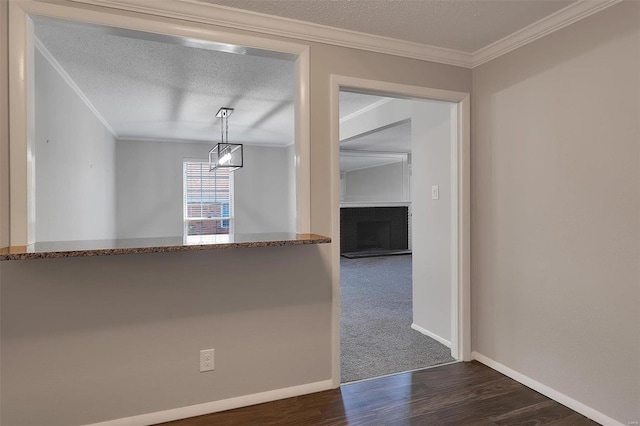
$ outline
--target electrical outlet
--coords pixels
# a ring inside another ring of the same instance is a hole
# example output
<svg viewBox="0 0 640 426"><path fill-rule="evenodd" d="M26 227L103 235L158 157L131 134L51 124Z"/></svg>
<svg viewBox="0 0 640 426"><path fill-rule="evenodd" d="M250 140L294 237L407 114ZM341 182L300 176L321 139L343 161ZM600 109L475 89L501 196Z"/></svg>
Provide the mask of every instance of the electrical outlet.
<svg viewBox="0 0 640 426"><path fill-rule="evenodd" d="M214 370L214 349L209 349L205 350L200 350L200 372L205 372Z"/></svg>

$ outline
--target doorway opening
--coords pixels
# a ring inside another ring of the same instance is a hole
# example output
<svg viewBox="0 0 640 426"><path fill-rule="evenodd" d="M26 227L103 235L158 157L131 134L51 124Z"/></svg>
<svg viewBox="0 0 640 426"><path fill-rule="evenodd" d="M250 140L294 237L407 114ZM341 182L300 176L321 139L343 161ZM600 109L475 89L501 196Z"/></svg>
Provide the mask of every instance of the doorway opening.
<svg viewBox="0 0 640 426"><path fill-rule="evenodd" d="M338 334L334 356L334 374L344 383L423 368L469 358L468 345L467 258L464 251L467 246L467 231L459 229L467 221L468 191L467 173L462 160L468 151L468 95L441 91L333 76L333 145L339 166L334 175L339 193L334 238L340 242L334 274L334 291L339 292L339 302L334 305L334 331Z"/></svg>
<svg viewBox="0 0 640 426"><path fill-rule="evenodd" d="M344 383L456 361L450 352L450 267L451 221L449 203L451 191L451 142L455 136L451 131L452 103L402 99L341 91L340 98L341 203L340 207L341 287L341 376ZM431 183L438 187L439 196L431 202L423 202L431 192ZM418 245L417 253L413 253L413 245ZM413 216L414 203L418 214Z"/></svg>

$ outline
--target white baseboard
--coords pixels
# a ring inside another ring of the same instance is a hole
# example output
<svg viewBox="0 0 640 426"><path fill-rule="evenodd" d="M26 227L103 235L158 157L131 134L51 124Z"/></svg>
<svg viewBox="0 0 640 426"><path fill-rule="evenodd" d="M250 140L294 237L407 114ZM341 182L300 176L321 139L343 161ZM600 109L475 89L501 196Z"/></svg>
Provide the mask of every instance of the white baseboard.
<svg viewBox="0 0 640 426"><path fill-rule="evenodd" d="M539 382L524 375L475 351L471 353L472 358L489 367L540 393L573 410L603 425L612 426L625 426L625 425L576 400Z"/></svg>
<svg viewBox="0 0 640 426"><path fill-rule="evenodd" d="M130 417L117 419L93 424L86 426L145 426L223 411L302 395L328 390L334 388L332 380L323 381L248 395L217 401L178 408Z"/></svg>
<svg viewBox="0 0 640 426"><path fill-rule="evenodd" d="M451 348L451 342L434 333L431 332L413 323L411 326L411 328L435 340L449 348Z"/></svg>

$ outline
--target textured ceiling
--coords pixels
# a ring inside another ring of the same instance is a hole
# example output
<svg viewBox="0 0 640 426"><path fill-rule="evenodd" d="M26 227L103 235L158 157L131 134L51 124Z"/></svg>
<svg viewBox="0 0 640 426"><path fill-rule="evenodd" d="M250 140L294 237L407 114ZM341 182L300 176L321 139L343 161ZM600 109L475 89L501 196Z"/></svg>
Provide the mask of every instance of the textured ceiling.
<svg viewBox="0 0 640 426"><path fill-rule="evenodd" d="M66 22L37 19L35 23L36 36L121 139L189 140L210 143L220 139L220 122L214 115L221 106L236 108L229 121L229 139L233 142L277 146L288 146L294 139L293 101L294 93L294 65L292 61L261 56L227 53L204 48L186 46L170 41L156 41L153 35L134 32L121 32L96 26L74 25ZM350 148L387 151L399 150L384 146L399 138L390 128L378 135L368 134L350 141ZM378 96L340 92L340 116L344 117L385 99Z"/></svg>
<svg viewBox="0 0 640 426"><path fill-rule="evenodd" d="M575 2L577 0L306 0L302 1L284 0L202 0L210 3L314 23L332 27L458 50L471 53L513 33Z"/></svg>
<svg viewBox="0 0 640 426"><path fill-rule="evenodd" d="M37 37L121 139L185 140L211 142L219 139L219 119L214 117L219 107L231 107L236 109L230 119L229 136L232 142L281 146L289 145L294 140L294 63L290 58L272 57L269 53L240 49L235 54L223 49L160 36L38 18L34 22ZM572 3L567 0L307 0L202 0L222 5L235 7L357 31L471 52L489 44ZM344 148L386 151L405 151L411 125L405 124L350 139ZM376 96L341 93L340 118L358 111L382 99Z"/></svg>
<svg viewBox="0 0 640 426"><path fill-rule="evenodd" d="M151 40L112 34L98 27L64 25L60 23L37 20L35 26L36 36L69 75L121 139L134 138L171 139L205 141L219 140L220 124L215 115L219 107L231 107L236 109L229 121L229 140L236 142L286 146L294 140L294 62L288 60L223 52Z"/></svg>

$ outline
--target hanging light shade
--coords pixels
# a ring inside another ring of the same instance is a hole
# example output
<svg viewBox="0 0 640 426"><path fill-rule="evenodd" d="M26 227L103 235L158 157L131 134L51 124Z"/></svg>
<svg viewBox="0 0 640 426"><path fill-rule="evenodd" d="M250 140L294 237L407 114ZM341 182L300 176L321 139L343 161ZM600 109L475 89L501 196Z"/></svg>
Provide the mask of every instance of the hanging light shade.
<svg viewBox="0 0 640 426"><path fill-rule="evenodd" d="M215 145L209 152L209 167L210 171L221 169L232 171L237 169L243 167L243 144L237 144L229 143L228 138L228 119L234 110L233 108L229 108L223 107L217 112L216 117L221 118L221 142Z"/></svg>

